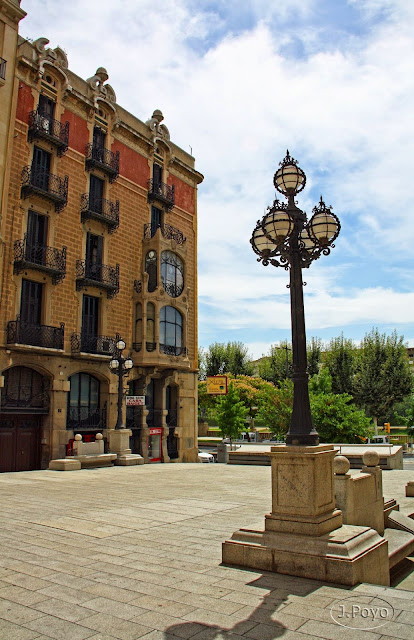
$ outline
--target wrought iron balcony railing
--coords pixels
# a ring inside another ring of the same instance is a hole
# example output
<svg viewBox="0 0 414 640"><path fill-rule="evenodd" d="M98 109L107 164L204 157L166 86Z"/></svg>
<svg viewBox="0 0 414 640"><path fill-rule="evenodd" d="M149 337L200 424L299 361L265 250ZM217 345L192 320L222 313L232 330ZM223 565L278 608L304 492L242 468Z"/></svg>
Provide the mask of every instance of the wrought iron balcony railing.
<svg viewBox="0 0 414 640"><path fill-rule="evenodd" d="M89 143L86 147L85 169L90 170L96 168L100 169L108 175L110 184L112 183L118 178L119 172L119 165L120 155L119 151L115 152L95 145L93 143Z"/></svg>
<svg viewBox="0 0 414 640"><path fill-rule="evenodd" d="M115 344L115 339L107 336L97 336L91 335L85 332L71 334L71 351L74 353L78 353L83 352L109 356L113 355L116 349Z"/></svg>
<svg viewBox="0 0 414 640"><path fill-rule="evenodd" d="M66 246L63 246L62 250L34 243L29 243L25 233L24 239L14 241L14 274L20 274L24 269L29 268L45 272L51 275L53 284L57 284L63 280L66 274Z"/></svg>
<svg viewBox="0 0 414 640"><path fill-rule="evenodd" d="M107 416L107 405L105 403L102 409L92 409L89 407L68 407L67 419L66 424L67 429L71 429L77 432L79 431L92 430L100 430L106 428Z"/></svg>
<svg viewBox="0 0 414 640"><path fill-rule="evenodd" d="M28 138L30 142L37 138L46 139L57 147L57 154L60 158L67 150L69 141L69 122L61 123L60 121L53 119L49 116L37 111L31 111L29 114L28 125L29 123Z"/></svg>
<svg viewBox="0 0 414 640"><path fill-rule="evenodd" d="M155 226L149 223L144 225L144 238L149 239L155 236L155 235L159 228L161 233L164 238L169 240L173 240L180 245L187 241L185 237L184 237L183 233L174 227L168 224L162 224Z"/></svg>
<svg viewBox="0 0 414 640"><path fill-rule="evenodd" d="M160 351L165 354L167 355L174 356L187 355L187 347L168 345L160 343Z"/></svg>
<svg viewBox="0 0 414 640"><path fill-rule="evenodd" d="M64 349L64 323L60 323L60 327L56 327L44 325L38 325L23 321L17 316L16 320L7 322L7 344L22 344L47 348Z"/></svg>
<svg viewBox="0 0 414 640"><path fill-rule="evenodd" d="M35 194L54 202L55 207L55 211L60 212L66 206L68 197L68 176L61 178L48 172L48 171L31 166L27 166L23 168L21 176L22 183L21 192L22 197L26 198L31 194Z"/></svg>
<svg viewBox="0 0 414 640"><path fill-rule="evenodd" d="M6 74L6 68L7 64L6 60L0 57L0 78L1 80L5 80Z"/></svg>
<svg viewBox="0 0 414 640"><path fill-rule="evenodd" d="M112 201L102 198L96 198L86 194L82 194L81 199L81 218L83 223L87 219L95 219L107 225L109 233L115 232L119 225L119 201L112 202Z"/></svg>
<svg viewBox="0 0 414 640"><path fill-rule="evenodd" d="M107 290L107 298L113 298L119 291L119 264L114 267L94 262L90 260L76 260L76 286L77 290L83 289L89 286L94 286Z"/></svg>
<svg viewBox="0 0 414 640"><path fill-rule="evenodd" d="M170 296L174 298L175 298L179 297L182 293L184 288L184 284L182 281L182 283L178 285L174 283L170 282L164 282L163 280L163 287L166 293Z"/></svg>
<svg viewBox="0 0 414 640"><path fill-rule="evenodd" d="M175 203L175 189L174 185L171 186L165 183L159 182L152 179L147 181L148 193L148 202L157 201L164 205L168 211L173 208Z"/></svg>

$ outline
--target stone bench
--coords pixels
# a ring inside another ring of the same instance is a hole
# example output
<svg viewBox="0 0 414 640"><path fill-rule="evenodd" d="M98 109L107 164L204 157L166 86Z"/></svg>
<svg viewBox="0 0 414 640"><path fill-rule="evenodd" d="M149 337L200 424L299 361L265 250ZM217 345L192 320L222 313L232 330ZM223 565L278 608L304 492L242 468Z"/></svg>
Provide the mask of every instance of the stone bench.
<svg viewBox="0 0 414 640"><path fill-rule="evenodd" d="M67 458L75 460L81 463L82 468L88 467L111 466L118 456L114 453L104 453L104 443L102 434L98 433L94 442L83 442L81 434L76 434L73 445L73 456L67 456Z"/></svg>

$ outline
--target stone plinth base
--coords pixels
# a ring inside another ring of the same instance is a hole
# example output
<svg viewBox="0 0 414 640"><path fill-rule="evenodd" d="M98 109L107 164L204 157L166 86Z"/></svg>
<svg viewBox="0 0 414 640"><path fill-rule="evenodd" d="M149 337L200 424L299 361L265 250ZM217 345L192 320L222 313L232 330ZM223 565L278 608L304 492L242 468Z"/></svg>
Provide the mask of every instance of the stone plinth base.
<svg viewBox="0 0 414 640"><path fill-rule="evenodd" d="M414 497L414 482L411 482L411 481L407 483L406 488L406 497Z"/></svg>
<svg viewBox="0 0 414 640"><path fill-rule="evenodd" d="M129 447L129 442L132 431L129 429L116 429L108 431L108 448L111 453L116 453L118 457L127 455L131 454L131 450Z"/></svg>
<svg viewBox="0 0 414 640"><path fill-rule="evenodd" d="M126 454L124 455L118 455L117 459L115 461L115 465L125 466L138 465L144 464L144 459L141 455L137 454Z"/></svg>
<svg viewBox="0 0 414 640"><path fill-rule="evenodd" d="M54 459L49 462L49 469L54 470L60 471L64 471L81 470L81 461L74 459L69 459L66 458L62 459Z"/></svg>
<svg viewBox="0 0 414 640"><path fill-rule="evenodd" d="M309 578L352 586L360 582L389 586L388 544L375 530L349 525L344 525L330 533L317 537L269 531L258 531L242 529L234 533L231 539L223 543L222 554L223 563L256 569Z"/></svg>

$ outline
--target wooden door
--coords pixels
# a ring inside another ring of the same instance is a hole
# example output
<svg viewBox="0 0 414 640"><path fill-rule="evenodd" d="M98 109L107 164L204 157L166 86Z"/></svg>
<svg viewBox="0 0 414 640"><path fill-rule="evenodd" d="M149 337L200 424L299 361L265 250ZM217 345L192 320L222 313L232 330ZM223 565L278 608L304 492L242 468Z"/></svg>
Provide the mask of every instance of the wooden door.
<svg viewBox="0 0 414 640"><path fill-rule="evenodd" d="M0 417L0 472L28 471L40 468L40 416L32 415L8 415L6 414Z"/></svg>

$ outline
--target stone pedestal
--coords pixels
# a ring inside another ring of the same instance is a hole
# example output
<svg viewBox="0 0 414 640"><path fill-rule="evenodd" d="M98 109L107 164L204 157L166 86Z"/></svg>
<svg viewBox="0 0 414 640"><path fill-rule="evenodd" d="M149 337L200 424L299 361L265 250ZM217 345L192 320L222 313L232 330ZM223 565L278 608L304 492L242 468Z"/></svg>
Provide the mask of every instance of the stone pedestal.
<svg viewBox="0 0 414 640"><path fill-rule="evenodd" d="M145 463L141 455L136 454L132 454L129 445L129 439L132 434L131 429L116 429L108 431L108 446L110 453L117 453L117 458L114 463L116 465L127 466L141 464Z"/></svg>
<svg viewBox="0 0 414 640"><path fill-rule="evenodd" d="M223 543L222 559L224 563L351 585L361 582L366 582L385 585L389 585L389 570L387 542L375 531L366 527L342 525L342 515L335 505L333 466L334 450L331 445L305 446L283 446L271 447L272 479L272 512L265 516L265 531L242 529L234 533L231 539Z"/></svg>

